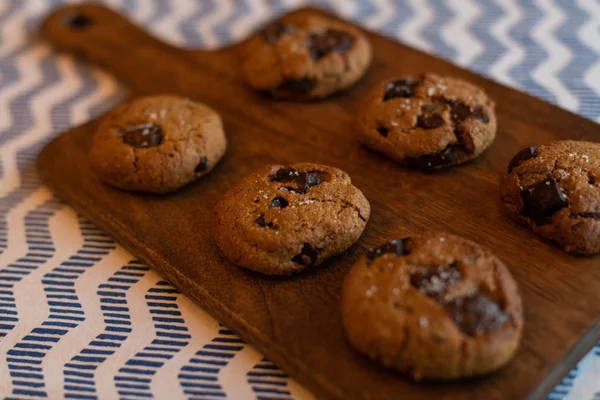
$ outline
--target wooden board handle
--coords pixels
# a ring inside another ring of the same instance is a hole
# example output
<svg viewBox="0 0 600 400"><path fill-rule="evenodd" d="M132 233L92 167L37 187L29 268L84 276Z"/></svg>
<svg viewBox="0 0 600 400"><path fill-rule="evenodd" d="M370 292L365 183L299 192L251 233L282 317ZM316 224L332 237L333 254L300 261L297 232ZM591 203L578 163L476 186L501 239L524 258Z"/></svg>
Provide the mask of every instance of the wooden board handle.
<svg viewBox="0 0 600 400"><path fill-rule="evenodd" d="M128 82L140 92L151 92L170 91L173 82L169 80L171 69L167 61L180 60L186 51L168 45L150 35L113 10L99 5L89 4L77 4L58 8L45 19L41 27L42 34L60 50L74 54L101 66ZM148 81L155 82L155 87L148 88Z"/></svg>

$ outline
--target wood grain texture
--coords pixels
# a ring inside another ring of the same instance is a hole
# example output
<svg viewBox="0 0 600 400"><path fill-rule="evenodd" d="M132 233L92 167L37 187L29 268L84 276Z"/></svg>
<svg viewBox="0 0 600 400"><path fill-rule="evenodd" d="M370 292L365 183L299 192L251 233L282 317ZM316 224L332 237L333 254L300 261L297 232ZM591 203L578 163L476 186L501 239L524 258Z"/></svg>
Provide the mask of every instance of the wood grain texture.
<svg viewBox="0 0 600 400"><path fill-rule="evenodd" d="M57 47L102 65L130 84L136 94L177 93L208 104L222 114L230 148L220 165L207 177L177 193L164 197L126 193L101 184L88 170L86 157L95 122L73 129L50 143L40 155L38 165L42 178L59 195L179 288L321 398L342 399L493 399L537 397L549 391L598 337L598 326L590 330L600 315L600 259L571 257L518 226L502 213L498 196L497 179L514 153L526 146L564 138L594 140L599 132L598 125L548 104L475 75L450 64L371 33L366 32L374 48L374 61L368 73L353 89L324 101L312 103L276 102L260 97L242 83L238 71L239 45L212 52L177 49L156 40L105 7L81 5L55 11L43 24L43 34ZM491 248L507 265L518 282L524 299L526 324L522 347L511 365L488 378L454 383L415 384L365 359L350 348L342 331L339 302L342 279L357 257L384 240L430 229L446 231L477 241ZM344 254L314 271L286 279L269 278L237 268L222 257L209 231L209 215L220 195L249 171L266 163L292 163L302 161L328 164L345 170L372 203L372 216L360 241ZM479 84L496 100L499 129L495 143L480 159L458 168L428 174L408 170L360 146L352 127L356 106L371 85L385 77L426 71L452 75ZM65 17L77 13L88 18L91 24L76 30L65 24ZM587 332L586 341L573 348ZM311 8L299 12L321 13Z"/></svg>

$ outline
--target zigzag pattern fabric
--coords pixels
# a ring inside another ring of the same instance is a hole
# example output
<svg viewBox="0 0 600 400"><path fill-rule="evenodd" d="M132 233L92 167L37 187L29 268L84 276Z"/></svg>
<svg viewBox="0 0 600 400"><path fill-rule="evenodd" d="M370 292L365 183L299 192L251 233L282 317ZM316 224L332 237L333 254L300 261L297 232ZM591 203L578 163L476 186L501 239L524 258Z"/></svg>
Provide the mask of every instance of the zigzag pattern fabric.
<svg viewBox="0 0 600 400"><path fill-rule="evenodd" d="M55 54L51 47L32 35L44 14L67 0L1 0L0 5L0 399L145 399L310 399L311 395L227 328L219 324L165 281L49 192L39 181L34 164L37 153L56 134L102 113L124 98L128 90L102 70L80 63L67 56ZM600 121L600 0L323 0L315 2L367 27L594 120ZM102 0L164 40L181 46L215 48L240 39L275 15L309 2L302 0L212 0L192 1L142 0ZM548 397L552 400L600 399L600 347L599 343Z"/></svg>

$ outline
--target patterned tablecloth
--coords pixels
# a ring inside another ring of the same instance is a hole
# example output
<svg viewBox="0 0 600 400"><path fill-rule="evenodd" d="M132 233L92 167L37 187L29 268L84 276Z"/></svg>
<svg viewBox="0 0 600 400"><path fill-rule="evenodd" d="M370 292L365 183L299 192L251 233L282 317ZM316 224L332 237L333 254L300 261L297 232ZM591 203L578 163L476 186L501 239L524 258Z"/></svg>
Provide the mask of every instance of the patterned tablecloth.
<svg viewBox="0 0 600 400"><path fill-rule="evenodd" d="M126 88L102 71L57 54L34 34L41 17L61 0L0 0L0 395L10 398L36 398L111 399L117 398L296 399L312 398L310 394L198 307L56 197L41 184L33 166L37 153L56 134L110 108L126 95ZM334 0L318 2L368 27L569 109L593 120L600 120L600 0L366 0L362 1ZM259 23L306 2L299 0L105 0L160 37L175 44L211 48L243 38ZM600 344L555 389L550 399L600 399Z"/></svg>

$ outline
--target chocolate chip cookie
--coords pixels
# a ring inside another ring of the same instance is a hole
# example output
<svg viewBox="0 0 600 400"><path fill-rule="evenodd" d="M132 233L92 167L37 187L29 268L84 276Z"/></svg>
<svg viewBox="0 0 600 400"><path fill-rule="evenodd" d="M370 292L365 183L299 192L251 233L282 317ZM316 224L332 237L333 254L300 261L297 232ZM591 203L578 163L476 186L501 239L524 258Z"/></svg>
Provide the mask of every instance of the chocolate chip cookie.
<svg viewBox="0 0 600 400"><path fill-rule="evenodd" d="M569 253L581 255L592 255L600 252L600 144L580 141L557 141L545 145L524 148L515 155L509 163L507 172L502 178L500 186L501 198L506 210L519 221L529 226L535 233L556 243Z"/></svg>
<svg viewBox="0 0 600 400"><path fill-rule="evenodd" d="M89 156L90 166L99 178L112 185L127 190L157 193L165 193L173 191L199 178L212 170L224 154L227 144L220 117L217 113L207 106L181 97L163 95L137 98L120 105L108 113L100 123L91 144Z"/></svg>
<svg viewBox="0 0 600 400"><path fill-rule="evenodd" d="M505 365L515 355L522 333L523 323L521 299L514 281L506 267L490 251L471 241L445 233L430 232L389 241L358 260L345 279L342 294L342 316L347 337L354 348L386 366L407 374L416 380L425 379L453 379L487 374Z"/></svg>
<svg viewBox="0 0 600 400"><path fill-rule="evenodd" d="M479 88L467 82L458 79L429 74L388 79L375 86L367 96L357 115L357 129L365 145L409 167L424 170L430 170L457 165L478 157L493 142L496 132L496 119L494 111L494 102Z"/></svg>
<svg viewBox="0 0 600 400"><path fill-rule="evenodd" d="M299 163L288 166L271 165L261 168L243 179L223 196L214 210L213 223L213 233L219 246L226 257L237 265L269 275L286 275L319 265L326 259L344 251L360 237L370 215L370 205L360 190L353 186L348 175L339 169L327 166L308 163Z"/></svg>
<svg viewBox="0 0 600 400"><path fill-rule="evenodd" d="M371 48L365 36L358 30L350 25L339 21L301 12L284 17L263 29L245 44L242 68L244 78L251 87L278 98L299 99L321 98L351 86L365 73L371 60Z"/></svg>

